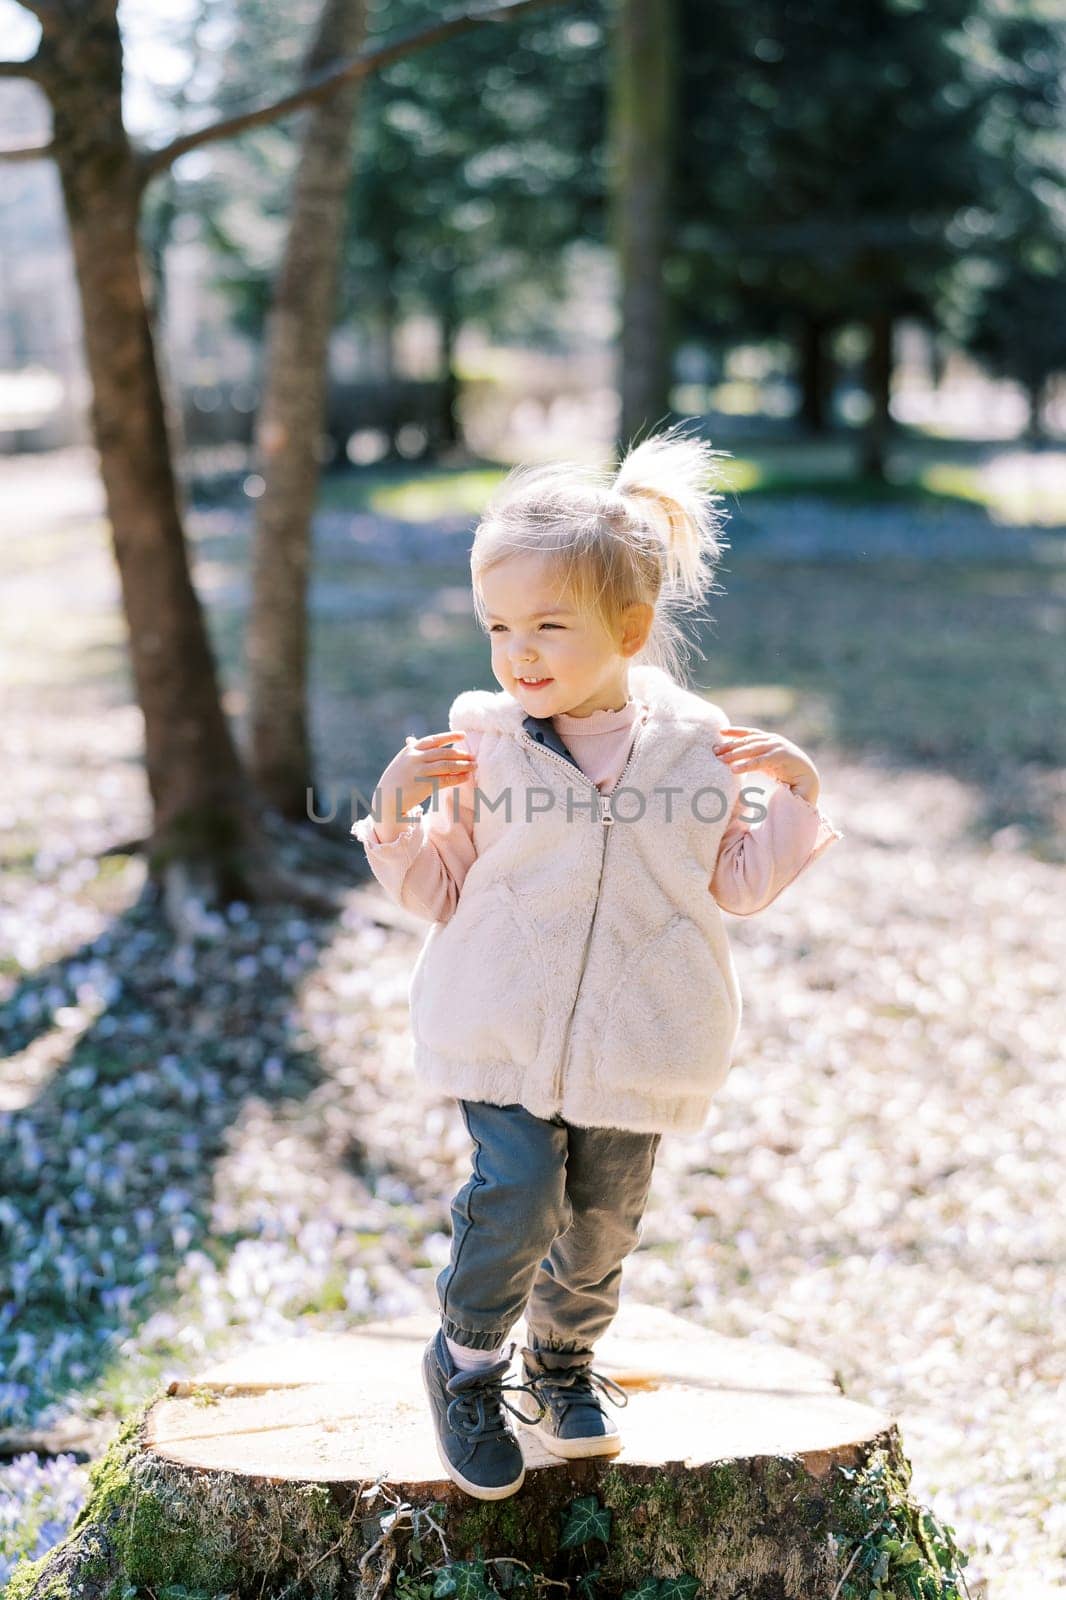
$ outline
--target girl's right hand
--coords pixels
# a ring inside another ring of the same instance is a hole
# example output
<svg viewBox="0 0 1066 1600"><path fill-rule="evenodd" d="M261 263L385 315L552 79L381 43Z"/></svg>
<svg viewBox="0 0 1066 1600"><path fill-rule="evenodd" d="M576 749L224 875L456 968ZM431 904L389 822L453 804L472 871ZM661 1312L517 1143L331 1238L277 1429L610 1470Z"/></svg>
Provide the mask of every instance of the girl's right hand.
<svg viewBox="0 0 1066 1600"><path fill-rule="evenodd" d="M387 824L395 824L397 813L404 815L433 794L435 785L445 787L461 784L475 766L475 759L468 751L448 748L464 738L462 734L450 730L421 737L408 736L404 748L392 760L380 779L383 821Z"/></svg>

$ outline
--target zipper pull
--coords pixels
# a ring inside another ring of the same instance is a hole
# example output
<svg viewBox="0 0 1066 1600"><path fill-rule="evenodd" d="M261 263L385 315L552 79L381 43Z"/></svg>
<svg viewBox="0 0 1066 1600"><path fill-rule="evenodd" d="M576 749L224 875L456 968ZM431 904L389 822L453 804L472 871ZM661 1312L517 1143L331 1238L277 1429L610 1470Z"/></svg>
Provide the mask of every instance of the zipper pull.
<svg viewBox="0 0 1066 1600"><path fill-rule="evenodd" d="M615 820L611 808L610 797L605 795L601 797L601 820L604 825L613 825Z"/></svg>

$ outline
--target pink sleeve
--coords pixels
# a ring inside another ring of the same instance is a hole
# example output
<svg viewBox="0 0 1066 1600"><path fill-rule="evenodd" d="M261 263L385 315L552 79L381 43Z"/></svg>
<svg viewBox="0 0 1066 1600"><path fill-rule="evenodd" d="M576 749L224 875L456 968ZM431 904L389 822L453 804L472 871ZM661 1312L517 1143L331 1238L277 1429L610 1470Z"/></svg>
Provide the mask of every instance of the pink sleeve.
<svg viewBox="0 0 1066 1600"><path fill-rule="evenodd" d="M735 915L750 915L764 909L804 870L823 853L829 845L844 836L820 809L782 783L769 779L773 786L768 800L764 801L767 815L755 826L737 818L737 811L751 807L739 794L732 816L723 835L709 890L722 908Z"/></svg>
<svg viewBox="0 0 1066 1600"><path fill-rule="evenodd" d="M363 843L371 870L389 897L418 916L444 924L453 915L465 876L476 856L472 826L476 771L459 784L439 788L435 804L430 800L410 814L411 820L398 837L386 843L378 839L372 814L361 819L351 828L351 834ZM476 757L480 734L464 734L464 746Z"/></svg>

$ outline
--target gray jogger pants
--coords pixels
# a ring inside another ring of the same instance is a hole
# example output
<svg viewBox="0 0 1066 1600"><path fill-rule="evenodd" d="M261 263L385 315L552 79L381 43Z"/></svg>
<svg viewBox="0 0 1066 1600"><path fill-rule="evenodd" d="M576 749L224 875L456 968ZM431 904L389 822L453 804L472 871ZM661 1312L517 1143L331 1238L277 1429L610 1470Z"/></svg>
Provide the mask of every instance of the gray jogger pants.
<svg viewBox="0 0 1066 1600"><path fill-rule="evenodd" d="M661 1135L569 1125L559 1117L539 1119L519 1104L499 1105L460 1099L459 1104L473 1147L471 1175L452 1201L452 1254L435 1281L444 1332L459 1344L486 1350L502 1345L523 1311L535 1349L588 1353L617 1314L623 1260L637 1244Z"/></svg>

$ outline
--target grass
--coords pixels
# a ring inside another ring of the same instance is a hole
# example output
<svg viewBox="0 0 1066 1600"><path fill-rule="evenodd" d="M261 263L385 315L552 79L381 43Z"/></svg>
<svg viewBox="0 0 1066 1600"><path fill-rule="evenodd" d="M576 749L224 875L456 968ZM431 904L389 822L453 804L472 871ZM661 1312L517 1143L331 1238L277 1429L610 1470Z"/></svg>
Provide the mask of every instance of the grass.
<svg viewBox="0 0 1066 1600"><path fill-rule="evenodd" d="M972 450L965 455L946 453L941 442L906 437L892 450L885 482L855 474L849 454L837 446L812 446L802 452L795 446L771 446L750 455L737 455L723 467L723 487L728 494L782 498L814 495L831 501L857 505L895 504L950 508L981 507L998 523L1023 522L1057 527L1066 526L1066 469L1041 471L1010 463L1010 451ZM1000 470L1006 460L1010 470Z"/></svg>
<svg viewBox="0 0 1066 1600"><path fill-rule="evenodd" d="M1018 447L939 439L911 428L899 428L892 439L886 482L855 473L856 441L845 433L814 439L738 441L730 456L720 463L720 484L724 494L778 498L810 494L843 503L983 507L997 522L1023 521L1055 526L1066 525L1066 471L1054 471L1055 455L1030 454L1009 472L999 471L1001 463L1022 460ZM438 517L477 516L491 492L506 475L510 464L479 458L458 466L417 466L392 462L323 476L320 504L324 510L369 512L423 523ZM714 437L716 447L730 449L729 437ZM1047 471L1032 464L1049 461Z"/></svg>
<svg viewBox="0 0 1066 1600"><path fill-rule="evenodd" d="M466 515L474 518L479 514L492 490L505 478L508 468L504 465L487 463L466 468L438 467L414 474L408 465L361 470L357 475L327 475L323 482L320 504L324 509L361 510L415 522L433 521L438 518Z"/></svg>
<svg viewBox="0 0 1066 1600"><path fill-rule="evenodd" d="M720 483L725 494L759 498L814 494L833 502L943 506L980 506L998 523L1021 522L1057 527L1066 526L1066 475L1062 446L1033 451L1021 442L975 441L937 436L934 431L896 424L889 448L886 482L865 478L856 472L858 431L838 429L827 435L731 432L729 418L703 419L713 446L729 453L720 460ZM438 517L469 517L472 524L493 489L507 474L511 461L474 456L445 464L392 460L362 467L327 470L321 481L319 505L323 511L373 513L422 523ZM252 506L242 490L246 469L224 475L192 480L193 493L204 503ZM595 459L596 451L574 447L583 459Z"/></svg>

